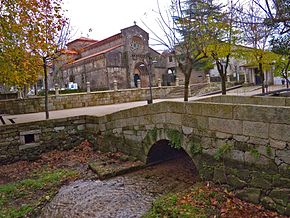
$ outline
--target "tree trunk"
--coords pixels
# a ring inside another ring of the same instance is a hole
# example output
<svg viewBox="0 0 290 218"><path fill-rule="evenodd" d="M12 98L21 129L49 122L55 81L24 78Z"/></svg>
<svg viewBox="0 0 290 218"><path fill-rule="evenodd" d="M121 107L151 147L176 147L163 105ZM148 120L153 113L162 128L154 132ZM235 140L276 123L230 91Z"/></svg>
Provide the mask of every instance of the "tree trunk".
<svg viewBox="0 0 290 218"><path fill-rule="evenodd" d="M183 75L185 75L185 79L184 92L184 101L187 102L188 100L188 95L189 87L188 89L190 80L191 70L189 74L188 72Z"/></svg>
<svg viewBox="0 0 290 218"><path fill-rule="evenodd" d="M222 95L226 95L226 84L227 78L225 74L223 73L221 77L221 81Z"/></svg>
<svg viewBox="0 0 290 218"><path fill-rule="evenodd" d="M265 91L265 85L264 74L262 66L262 63L259 63L259 69L262 85L262 92L264 95Z"/></svg>
<svg viewBox="0 0 290 218"><path fill-rule="evenodd" d="M46 119L49 119L48 102L48 85L47 70L47 61L46 57L43 57L43 65L44 75L45 91L45 111Z"/></svg>
<svg viewBox="0 0 290 218"><path fill-rule="evenodd" d="M285 77L286 81L286 87L289 88L288 72L288 71L290 64L290 58L289 58L285 68L285 75L286 79Z"/></svg>

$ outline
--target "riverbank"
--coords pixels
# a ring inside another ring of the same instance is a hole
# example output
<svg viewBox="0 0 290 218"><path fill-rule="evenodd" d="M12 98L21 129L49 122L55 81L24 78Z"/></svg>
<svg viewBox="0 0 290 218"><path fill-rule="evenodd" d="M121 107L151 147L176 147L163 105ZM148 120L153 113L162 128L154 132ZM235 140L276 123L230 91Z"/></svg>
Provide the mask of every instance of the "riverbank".
<svg viewBox="0 0 290 218"><path fill-rule="evenodd" d="M153 201L153 209L144 217L156 217L160 216L175 217L192 217L197 214L201 216L215 215L221 217L241 217L243 213L245 217L279 217L276 212L266 210L260 206L251 204L241 201L222 189L209 183L196 183L196 173L194 169L186 159L177 159L158 165L145 168L142 162L121 153L102 153L94 150L88 142L83 142L80 146L68 151L54 151L41 155L40 159L33 161L23 161L0 166L0 217L60 217L64 214L69 217L75 217L79 214L83 217L128 217L133 216L141 217L151 206ZM131 173L130 169L137 170Z"/></svg>

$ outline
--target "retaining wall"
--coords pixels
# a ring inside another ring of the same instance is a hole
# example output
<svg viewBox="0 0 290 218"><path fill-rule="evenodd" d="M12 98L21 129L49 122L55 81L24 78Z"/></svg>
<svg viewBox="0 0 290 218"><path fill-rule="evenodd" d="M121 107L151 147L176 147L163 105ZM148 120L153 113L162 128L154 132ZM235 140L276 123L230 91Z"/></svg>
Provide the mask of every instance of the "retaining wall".
<svg viewBox="0 0 290 218"><path fill-rule="evenodd" d="M141 101L149 99L149 88L143 88L141 89L127 89L115 91L103 91L87 93L69 94L62 95L56 96L49 96L48 101L48 107L50 111L84 107L101 105L122 103L129 102L137 101ZM43 112L45 109L44 97L32 97L27 99L7 100L0 100L0 114L21 114L30 113ZM153 87L152 89L154 98L162 98L165 96L176 87L172 86L165 87Z"/></svg>

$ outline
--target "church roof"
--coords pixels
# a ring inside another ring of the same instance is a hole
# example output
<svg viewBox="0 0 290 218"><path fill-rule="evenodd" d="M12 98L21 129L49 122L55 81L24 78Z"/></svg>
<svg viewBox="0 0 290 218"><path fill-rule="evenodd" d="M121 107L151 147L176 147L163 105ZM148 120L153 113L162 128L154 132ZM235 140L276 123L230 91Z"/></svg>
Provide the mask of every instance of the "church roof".
<svg viewBox="0 0 290 218"><path fill-rule="evenodd" d="M123 44L118 44L120 45L117 45L113 47L101 51L88 56L78 59L72 62L67 64L67 65L76 64L83 61L87 60L91 58L96 57L100 55L104 54L117 48L123 46Z"/></svg>
<svg viewBox="0 0 290 218"><path fill-rule="evenodd" d="M114 35L99 41L96 41L96 42L85 47L84 46L84 50L88 50L93 48L98 47L111 42L116 40L122 37L122 35L123 34L119 33Z"/></svg>
<svg viewBox="0 0 290 218"><path fill-rule="evenodd" d="M67 43L67 45L71 44L78 41L93 42L94 43L99 41L97 40L84 37L81 37L79 38Z"/></svg>

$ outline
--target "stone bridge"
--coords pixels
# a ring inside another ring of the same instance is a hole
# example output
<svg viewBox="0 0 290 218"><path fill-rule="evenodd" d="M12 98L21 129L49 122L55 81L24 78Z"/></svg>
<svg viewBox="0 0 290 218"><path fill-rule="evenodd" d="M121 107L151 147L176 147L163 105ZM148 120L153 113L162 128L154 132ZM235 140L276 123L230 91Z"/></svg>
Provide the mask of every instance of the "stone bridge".
<svg viewBox="0 0 290 218"><path fill-rule="evenodd" d="M210 180L227 186L242 198L255 203L261 203L268 208L275 209L281 213L290 215L290 127L290 109L287 98L270 98L266 100L261 97L237 97L226 96L207 99L190 103L172 102L164 102L121 111L101 117L83 116L22 124L15 124L0 127L0 161L5 162L25 158L30 159L45 151L57 148L62 149L71 147L85 139L93 143L98 149L108 151L122 151L145 161L151 148L158 145L165 140L174 148L183 150L192 158L201 179Z"/></svg>

